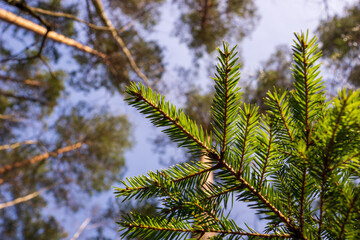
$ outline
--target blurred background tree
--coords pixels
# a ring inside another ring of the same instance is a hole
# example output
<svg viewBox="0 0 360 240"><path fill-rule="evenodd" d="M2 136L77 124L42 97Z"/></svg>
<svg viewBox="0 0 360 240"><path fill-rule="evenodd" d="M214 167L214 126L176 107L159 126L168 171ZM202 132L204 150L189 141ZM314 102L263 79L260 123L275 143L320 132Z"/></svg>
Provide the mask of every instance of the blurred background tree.
<svg viewBox="0 0 360 240"><path fill-rule="evenodd" d="M253 82L249 83L245 88L244 95L243 94L244 101L254 104L259 105L259 112L265 112L264 98L267 96L267 92L271 91L275 88L279 89L288 89L292 88L292 74L290 69L291 65L292 58L290 50L288 46L281 45L276 48L274 53L270 57L269 59L262 63L260 69L256 73L254 77Z"/></svg>
<svg viewBox="0 0 360 240"><path fill-rule="evenodd" d="M108 0L86 0L77 2L56 0L1 0L0 5L0 215L0 235L5 239L77 239L85 229L97 229L88 235L89 239L111 239L117 229L113 223L124 209L151 212L155 211L156 201L152 200L144 205L139 205L135 202L128 206L124 206L114 200L105 209L97 210L92 200L106 191L125 174L125 158L124 153L134 145L134 138L131 134L133 119L121 112L113 111L112 107L103 96L120 99L124 89L130 81L140 81L162 92L177 88L178 95L187 96L182 100L185 111L206 129L210 128L210 110L212 93L199 88L199 81L185 80L180 83L168 82L168 73L172 71L165 57L167 50L155 35L159 33L158 26L170 19L162 19L162 15L170 6L178 11L170 17L176 17L173 31L180 42L185 43L193 57L191 68L197 68L199 60L206 65L214 64L206 56L211 56L223 39L233 43L238 43L255 30L260 18L255 0L230 0L226 1L206 0L128 0L124 1ZM328 65L335 67L345 79L337 85L359 86L359 4L348 7L343 15L329 17L321 22L318 28L319 36ZM246 89L243 100L258 104L263 111L262 100L266 91L274 88L291 88L289 48L280 45L275 51L256 71L242 87ZM166 138L158 137L155 149L169 152ZM81 227L73 224L75 215L79 215L86 220ZM176 154L161 154L162 158L171 158ZM89 208L94 209L92 213L87 212Z"/></svg>
<svg viewBox="0 0 360 240"><path fill-rule="evenodd" d="M83 102L75 95L81 92L89 93L102 89L112 94L121 93L130 80L142 81L155 87L163 73L162 50L156 42L144 38L159 19L159 6L163 1L83 1L79 3L68 1L8 1L0 2L0 32L0 132L0 197L1 205L0 234L3 239L60 239L71 237L60 221L68 211L77 213L87 205L85 200L104 191L108 191L111 185L120 180L125 162L124 152L131 147L130 125L125 115L114 115L107 106L91 106L91 102ZM54 214L49 210L55 206L62 210ZM112 10L108 18L103 8ZM67 222L74 221L68 217ZM77 226L72 225L74 232ZM95 224L93 219L89 224Z"/></svg>
<svg viewBox="0 0 360 240"><path fill-rule="evenodd" d="M176 35L192 49L197 58L201 56L205 53L212 53L218 46L221 41L225 39L229 41L239 42L255 28L258 17L255 4L254 4L253 0L230 0L226 1L208 0L174 0L178 5L182 15L176 24Z"/></svg>
<svg viewBox="0 0 360 240"><path fill-rule="evenodd" d="M327 66L334 72L335 72L333 80L335 85L342 85L349 83L354 87L360 87L360 1L357 1L356 4L347 7L344 14L340 16L334 16L328 19L322 21L318 27L319 38L322 44L322 48L323 54L327 61Z"/></svg>

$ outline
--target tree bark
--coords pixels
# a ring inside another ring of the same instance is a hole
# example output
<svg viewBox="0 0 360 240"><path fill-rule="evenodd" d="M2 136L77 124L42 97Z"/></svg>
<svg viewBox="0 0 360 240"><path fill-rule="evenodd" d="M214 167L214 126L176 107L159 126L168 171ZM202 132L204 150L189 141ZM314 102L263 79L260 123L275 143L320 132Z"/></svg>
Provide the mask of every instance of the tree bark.
<svg viewBox="0 0 360 240"><path fill-rule="evenodd" d="M39 35L43 36L47 33L47 29L33 22L18 16L12 13L0 8L0 20L2 20L33 32ZM57 33L54 31L49 31L47 35L47 38L49 38L57 42L62 43L80 50L97 56L103 59L106 59L106 54L100 52L78 42L61 34Z"/></svg>
<svg viewBox="0 0 360 240"><path fill-rule="evenodd" d="M203 240L210 239L208 238L218 235L215 233L210 233L208 232L206 233L199 239ZM213 171L210 171L209 175L206 181L206 183L214 183L214 178ZM208 162L208 159L207 161L206 156L202 156L201 158L201 162L206 163ZM204 188L206 189L206 185Z"/></svg>
<svg viewBox="0 0 360 240"><path fill-rule="evenodd" d="M204 31L206 27L207 23L208 15L208 11L211 5L211 4L210 0L204 0L204 4L202 14L201 26L201 30Z"/></svg>

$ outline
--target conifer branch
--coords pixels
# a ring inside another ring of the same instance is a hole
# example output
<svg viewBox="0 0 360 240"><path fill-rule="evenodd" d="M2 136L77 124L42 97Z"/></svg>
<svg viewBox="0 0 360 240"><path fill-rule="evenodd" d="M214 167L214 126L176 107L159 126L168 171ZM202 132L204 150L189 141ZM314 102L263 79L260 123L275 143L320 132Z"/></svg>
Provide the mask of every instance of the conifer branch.
<svg viewBox="0 0 360 240"><path fill-rule="evenodd" d="M217 165L204 169L198 172L187 175L183 177L172 180L172 182L176 183L179 182L183 181L184 180L198 176L205 173L213 171L220 168L220 166L218 163Z"/></svg>
<svg viewBox="0 0 360 240"><path fill-rule="evenodd" d="M310 138L309 107L309 96L308 77L307 68L308 64L307 60L306 51L307 48L304 37L298 40L300 40L301 48L301 52L303 60L303 65L302 67L304 80L305 106L305 130L306 142L307 148L310 144ZM300 202L300 230L303 231L304 225L304 216L305 197L306 177L307 173L307 169L306 165L304 165L302 175L301 197Z"/></svg>
<svg viewBox="0 0 360 240"><path fill-rule="evenodd" d="M275 117L280 116L282 122L291 141L294 141L294 137L290 129L290 124L288 121L289 116L285 116L290 114L288 113L287 113L289 106L289 104L287 100L287 96L286 92L285 92L281 94L280 92L280 96L276 89L277 88L274 88L274 92L268 92L268 97L265 99L268 106L275 108L277 110L273 114ZM270 103L270 99L275 102L275 106L274 107L271 101Z"/></svg>
<svg viewBox="0 0 360 240"><path fill-rule="evenodd" d="M179 129L189 138L193 140L195 142L208 153L212 153L212 150L206 146L206 144L199 139L197 138L193 135L183 126L179 124L177 120L170 117L170 116L157 106L156 106L148 100L144 98L139 94L138 97L148 104L149 105L153 107L153 108L167 119Z"/></svg>
<svg viewBox="0 0 360 240"><path fill-rule="evenodd" d="M321 175L321 186L320 199L320 203L319 210L320 208L319 222L318 239L320 240L321 238L322 226L323 220L323 216L324 208L323 210L324 200L325 188L327 177L328 172L329 174L330 163L329 165L330 159L330 152L334 143L334 140L338 129L340 124L341 118L342 117L347 105L347 100L348 100L345 94L344 93L343 98L341 104L342 104L335 121L333 129L331 133L331 136L327 145L326 152L323 162L323 171Z"/></svg>
<svg viewBox="0 0 360 240"><path fill-rule="evenodd" d="M286 224L295 234L303 239L306 239L301 231L299 231L298 227L293 224L289 218L288 218L279 210L271 203L258 191L252 186L244 179L236 173L236 171L229 166L226 162L223 162L223 166L234 176L235 176L238 181L253 194L272 211L278 216L280 220Z"/></svg>
<svg viewBox="0 0 360 240"><path fill-rule="evenodd" d="M255 146L256 136L258 128L258 108L250 105L244 104L244 107L239 109L239 115L237 124L238 130L236 144L237 149L235 150L240 157L239 161L239 165L238 174L241 175L243 170L245 161L249 163L255 150Z"/></svg>
<svg viewBox="0 0 360 240"><path fill-rule="evenodd" d="M179 205L178 207L174 208L171 209L171 212L175 210L178 210L185 207L187 205L192 205L196 207L202 211L202 213L206 214L217 222L223 227L225 228L224 226L214 213L212 213L211 209L210 211L207 209L203 207L197 202L195 201L196 202L189 201L189 202L181 200L181 201L171 193L163 186L159 183L161 182L155 182L160 189L169 197ZM190 214L192 215L196 218L195 214L194 213ZM159 174L163 175L166 178L162 173ZM202 223L199 224L202 225Z"/></svg>
<svg viewBox="0 0 360 240"><path fill-rule="evenodd" d="M237 60L236 56L235 47L230 50L228 44L223 43L223 52L219 48L218 50L220 57L218 57L220 63L217 67L217 72L214 79L216 92L213 100L212 111L213 119L212 123L214 134L220 145L220 157L223 158L227 147L230 147L235 136L234 129L236 126L236 121L238 110L240 106L240 97L241 95L238 90L237 84L240 78L239 73L240 64L236 64Z"/></svg>
<svg viewBox="0 0 360 240"><path fill-rule="evenodd" d="M275 238L309 239L333 236L342 238L354 224L355 200L346 197L354 193L359 165L360 121L360 93L342 91L339 98L331 104L325 103L323 87L316 62L320 55L317 51L316 39L307 40L307 35L297 33L293 53L294 58L293 73L295 80L295 90L290 92L290 98L285 91L269 93L266 101L270 109L262 122L258 120L256 108L246 105L240 109L236 85L238 78L231 65L236 63L235 56L224 43L224 51L220 51L219 63L215 77L215 95L212 107L213 120L212 124L216 147L211 147L212 142L206 133L180 111L165 101L163 96L156 94L141 85L132 85L128 90L130 96L127 101L150 117L155 126L167 127L164 131L180 146L185 146L193 156L208 156L210 164L203 167L190 166L189 170L183 165L168 169L149 178L141 177L128 180L129 186L134 188L149 187L149 189L135 189L133 193L118 194L127 197L144 198L150 196L163 198L164 207L160 213L166 216L162 218L132 215L122 222L125 237L145 237L149 239L174 239L184 237L191 233L202 236L206 233L216 233L218 238L237 238L244 236L261 238L270 236L257 233L249 227L248 233L239 228L233 220L228 220L221 206L226 206L233 193L237 194L237 199L241 201L252 202L249 207L257 210L258 214L265 214L264 218L270 220L265 231ZM207 173L215 170L219 181L215 183L206 183ZM234 231L243 234L238 237L234 234L230 236ZM345 207L341 206L344 197L346 200ZM320 207L314 203L320 198ZM148 179L157 180L160 185ZM334 228L330 223L338 224ZM319 218L315 218L320 211Z"/></svg>
<svg viewBox="0 0 360 240"><path fill-rule="evenodd" d="M218 192L214 193L216 194L206 196L205 198L200 199L200 201L214 199L212 198L216 198L218 197L229 193L242 188L242 185L238 186L236 186L229 188L223 189L222 191Z"/></svg>
<svg viewBox="0 0 360 240"><path fill-rule="evenodd" d="M343 239L343 235L345 230L345 227L348 222L349 217L355 206L356 201L357 203L358 195L355 195L353 199L350 203L349 209L347 211L345 216L345 220L344 218L342 225L341 223L341 228L338 239Z"/></svg>
<svg viewBox="0 0 360 240"><path fill-rule="evenodd" d="M267 147L265 160L263 164L263 169L262 167L261 175L259 183L259 191L261 191L267 166L269 161L271 149L272 148L273 134L272 128L270 126L269 137L269 142Z"/></svg>
<svg viewBox="0 0 360 240"><path fill-rule="evenodd" d="M229 124L228 121L229 121L228 116L228 108L229 102L228 104L229 97L228 80L229 76L228 75L231 70L231 68L229 68L229 61L230 53L227 48L226 50L225 48L225 72L224 81L223 83L225 92L224 95L224 105L223 122L224 120L223 133L222 132L223 137L222 142L220 155L222 156L225 152L225 149L227 145L227 128Z"/></svg>
<svg viewBox="0 0 360 240"><path fill-rule="evenodd" d="M197 163L185 163L176 165L168 169L159 172L155 175L159 177L161 176L172 184L175 184L183 186L192 187L195 182L196 184L196 178L200 177L208 172L219 168L219 164L212 167L207 167L208 164ZM156 187L156 183L154 179L155 174L151 171L148 176L143 176L135 178L128 178L127 182L123 181L122 182L126 188L115 188L117 196L125 196L126 198L134 196L144 196L140 194L150 191L150 189ZM141 184L137 184L137 182L141 182ZM157 182L161 180L158 178Z"/></svg>
<svg viewBox="0 0 360 240"><path fill-rule="evenodd" d="M349 157L344 160L339 162L333 166L329 167L329 171L333 171L332 170L340 168L342 166L347 164L348 162L352 161L357 158L360 157L360 153L357 153Z"/></svg>
<svg viewBox="0 0 360 240"><path fill-rule="evenodd" d="M306 183L307 171L307 167L304 166L302 172L302 180L301 191L300 208L300 230L303 231L304 227L304 221L305 223L304 216L305 199Z"/></svg>
<svg viewBox="0 0 360 240"><path fill-rule="evenodd" d="M239 167L238 174L241 175L242 170L245 157L245 153L247 144L248 130L249 123L250 117L249 115L246 120L245 129L245 131L243 135L244 136L243 145L240 147L242 147L240 163Z"/></svg>
<svg viewBox="0 0 360 240"><path fill-rule="evenodd" d="M340 110L337 115L332 132L331 131L331 136L327 145L326 152L324 160L324 165L329 160L331 149L332 151L332 145L333 147L335 137L339 128L340 122L348 103L348 99L345 93L341 102L341 106Z"/></svg>
<svg viewBox="0 0 360 240"><path fill-rule="evenodd" d="M145 226L141 224L128 224L129 229L130 228L142 228L160 231L165 231L184 232L193 233L198 234L196 233L203 232L216 233L230 235L236 235L253 237L270 238L291 238L291 234L271 234L253 233L238 231L232 231L213 229L197 229L199 228L193 229L185 229L165 227L147 226Z"/></svg>
<svg viewBox="0 0 360 240"><path fill-rule="evenodd" d="M202 127L198 128L198 124L188 118L183 112L178 110L167 102L165 102L164 97L159 94L155 94L151 89L146 87L140 83L137 85L133 83L128 89L127 92L131 96L125 100L131 105L132 105L138 109L143 113L151 117L154 125L168 127L163 131L174 141L179 143L179 146L187 147L189 151L196 155L201 156L205 154L217 157L219 157L215 150L210 148L211 144L211 138L207 133L203 131Z"/></svg>
<svg viewBox="0 0 360 240"><path fill-rule="evenodd" d="M280 180L280 184L283 185L281 186L287 188L286 191L286 200L288 212L290 220L291 221L292 221L291 216L292 218L292 208L290 192L288 188L291 187L289 186L285 183L283 178L279 172L278 170L276 173L276 174L279 180Z"/></svg>
<svg viewBox="0 0 360 240"><path fill-rule="evenodd" d="M306 144L306 150L309 148L311 140L311 122L315 120L321 112L324 99L322 91L323 87L320 82L321 78L316 79L319 73L319 65L315 65L315 61L320 57L321 53L316 53L317 49L316 38L314 37L308 43L308 31L307 34L295 34L296 39L295 44L293 47L293 55L295 62L292 69L295 80L295 87L296 91L293 93L294 103L294 116L303 127L302 133L303 131ZM300 229L302 232L305 223L304 212L306 193L307 175L308 169L305 163L302 169L302 173L300 203Z"/></svg>

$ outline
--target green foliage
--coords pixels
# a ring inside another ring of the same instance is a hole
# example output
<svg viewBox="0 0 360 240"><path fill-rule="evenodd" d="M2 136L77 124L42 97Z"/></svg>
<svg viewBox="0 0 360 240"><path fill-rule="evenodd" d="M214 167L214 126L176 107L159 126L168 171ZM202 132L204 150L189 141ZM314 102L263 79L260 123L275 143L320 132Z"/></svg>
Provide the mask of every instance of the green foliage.
<svg viewBox="0 0 360 240"><path fill-rule="evenodd" d="M46 192L29 201L10 207L0 209L1 221L0 235L8 239L63 239L67 235L61 222L50 212L43 214L49 202L59 208L64 208L69 213L77 210L84 205L84 198L108 190L114 182L120 180L122 173L122 169L125 163L124 152L131 147L130 130L130 124L124 115L115 116L104 110L94 115L94 109L84 103L80 103L72 108L66 109L50 127L51 135L44 135L39 138L37 144L19 146L18 148L0 151L0 166L25 161L48 152L52 153L48 157L39 162L34 162L20 168L11 170L1 175L1 181L0 198L5 202L20 198L45 187L50 187ZM58 149L62 149L80 142L80 147L57 154L55 153Z"/></svg>
<svg viewBox="0 0 360 240"><path fill-rule="evenodd" d="M357 87L360 87L360 70L359 72L360 64L359 58L360 50L360 12L359 1L355 1L354 5L347 7L344 16L335 16L321 22L318 28L319 38L322 43L322 50L325 56L330 62L332 66L341 71L341 76L343 76L351 83Z"/></svg>
<svg viewBox="0 0 360 240"><path fill-rule="evenodd" d="M181 37L181 40L187 43L190 48L194 49L197 55L202 55L202 52L212 53L216 48L218 42L225 38L232 39L238 41L242 39L253 30L257 19L256 7L253 0L230 0L223 2L216 0L193 1L185 0L175 0L177 1L182 12L181 18L177 23L176 34Z"/></svg>
<svg viewBox="0 0 360 240"><path fill-rule="evenodd" d="M77 152L67 154L61 158L64 164L63 168L69 169L63 173L63 177L74 177L81 188L89 193L110 189L111 183L120 178L121 169L125 164L124 154L125 150L131 148L131 143L129 138L130 132L130 124L124 115L113 116L106 111L102 111L101 113L86 117L92 109L84 103L80 103L77 107L72 108L70 112L59 117L55 124L55 129L57 133L58 139L55 145L59 148L78 142L84 142L84 146ZM76 164L73 162L76 158ZM93 174L86 174L90 172Z"/></svg>
<svg viewBox="0 0 360 240"><path fill-rule="evenodd" d="M215 76L215 93L212 108L212 129L206 132L182 112L165 100L163 96L140 84L132 84L127 91L129 95L127 101L151 119L155 126L162 127L167 135L195 157L203 155L210 161L204 162L192 161L122 181L123 187L116 188L116 195L125 199L137 199L142 201L156 196L162 204L155 216L147 216L132 212L119 221L123 237L153 239L181 239L196 235L200 236L209 232L218 234L211 239L275 238L312 239L359 239L360 233L357 222L360 216L359 182L360 178L360 133L360 93L356 91L340 90L339 96L327 101L317 62L321 54L318 49L315 37L310 39L307 34L295 34L293 49L293 61L294 91L275 90L268 93L266 100L268 109L264 115L259 115L257 107L241 103L239 90L237 86L239 78L239 69L234 48L230 50L227 43L219 54L219 62ZM267 219L264 232L258 232L247 225L242 227L228 216L228 212L232 210L229 202L236 200L249 203L249 207L255 209L262 219ZM210 172L215 172L215 182L207 182Z"/></svg>

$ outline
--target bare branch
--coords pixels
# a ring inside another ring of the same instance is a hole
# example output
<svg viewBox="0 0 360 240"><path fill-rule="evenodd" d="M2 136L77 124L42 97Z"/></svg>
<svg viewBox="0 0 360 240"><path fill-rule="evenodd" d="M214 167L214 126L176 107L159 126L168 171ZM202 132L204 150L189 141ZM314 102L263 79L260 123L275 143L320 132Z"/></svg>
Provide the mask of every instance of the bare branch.
<svg viewBox="0 0 360 240"><path fill-rule="evenodd" d="M64 147L52 152L46 152L42 154L33 157L25 160L9 164L6 164L0 167L0 174L4 174L16 169L34 164L45 160L51 156L55 156L78 149L83 146L84 143L80 142L78 142L78 143Z"/></svg>
<svg viewBox="0 0 360 240"><path fill-rule="evenodd" d="M88 22L78 18L75 16L71 14L62 12L55 12L39 8L32 7L28 6L33 12L37 12L38 13L55 17L61 17L70 19L78 22L83 23L89 27L95 30L110 31L111 31L111 29L107 27L102 26L98 26L94 24Z"/></svg>
<svg viewBox="0 0 360 240"><path fill-rule="evenodd" d="M86 227L90 222L91 219L89 217L85 219L83 223L82 223L80 227L71 239L71 240L75 240L79 238L80 234L83 232Z"/></svg>
<svg viewBox="0 0 360 240"><path fill-rule="evenodd" d="M0 75L0 80L4 81L15 82L25 84L31 86L41 86L45 84L41 82L36 80L28 79L21 79L10 77L11 76Z"/></svg>
<svg viewBox="0 0 360 240"><path fill-rule="evenodd" d="M52 186L43 188L38 191L36 191L32 193L22 197L17 198L11 201L4 203L0 203L0 209L1 209L13 206L20 203L28 201L38 196L44 192L48 190L53 187L55 186L53 184Z"/></svg>
<svg viewBox="0 0 360 240"><path fill-rule="evenodd" d="M147 77L143 74L137 65L129 50L126 46L124 42L117 32L115 28L111 22L107 17L104 11L102 4L99 0L92 0L92 2L96 10L100 16L105 25L111 29L111 32L114 38L120 47L127 58L132 68L139 77L143 80L145 84L149 86L149 81Z"/></svg>
<svg viewBox="0 0 360 240"><path fill-rule="evenodd" d="M19 147L23 145L29 145L38 143L38 141L30 140L26 141L10 144L2 145L0 145L0 150L14 149Z"/></svg>
<svg viewBox="0 0 360 240"><path fill-rule="evenodd" d="M45 105L46 103L47 102L41 99L27 96L17 95L7 91L1 91L0 89L0 95L3 96L16 99L23 101L37 102L38 103Z"/></svg>
<svg viewBox="0 0 360 240"><path fill-rule="evenodd" d="M0 120L6 120L14 122L20 122L25 120L25 119L17 117L18 116L12 115L6 115L0 114Z"/></svg>
<svg viewBox="0 0 360 240"><path fill-rule="evenodd" d="M18 26L33 32L39 35L43 36L46 34L47 30L46 28L39 25L33 22L18 16L12 13L0 8L0 20L2 20ZM97 56L105 60L106 60L107 55L103 53L91 48L91 47L84 45L79 42L76 41L61 34L57 33L54 31L49 31L47 37L57 42L73 47L77 49Z"/></svg>
<svg viewBox="0 0 360 240"><path fill-rule="evenodd" d="M49 30L51 30L51 24L49 23L39 15L31 10L28 6L25 1L13 0L3 0L10 5L14 6L23 11L24 11L34 17L39 20L39 22L43 24Z"/></svg>

